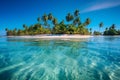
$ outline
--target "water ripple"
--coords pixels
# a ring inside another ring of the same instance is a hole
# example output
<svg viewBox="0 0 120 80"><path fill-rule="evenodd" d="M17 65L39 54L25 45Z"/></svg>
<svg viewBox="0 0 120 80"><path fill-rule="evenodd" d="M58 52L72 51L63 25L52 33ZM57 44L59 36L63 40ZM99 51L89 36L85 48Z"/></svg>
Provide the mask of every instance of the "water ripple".
<svg viewBox="0 0 120 80"><path fill-rule="evenodd" d="M37 41L33 40L26 39L28 40L20 39L22 40L15 39L17 40L12 39L8 39L7 43L4 44L4 46L0 46L0 63L1 61L0 68L0 79L3 80L52 80L119 80L120 78L120 47L117 46L120 44L115 42L119 42L120 39L115 39L100 37L99 40L97 36L97 38L93 37L88 40L77 40L73 41L69 40L35 40ZM116 38L120 38L118 37L113 37ZM3 76L7 76L7 78L5 77ZM112 44L111 42L112 39ZM13 45L18 45L16 46Z"/></svg>

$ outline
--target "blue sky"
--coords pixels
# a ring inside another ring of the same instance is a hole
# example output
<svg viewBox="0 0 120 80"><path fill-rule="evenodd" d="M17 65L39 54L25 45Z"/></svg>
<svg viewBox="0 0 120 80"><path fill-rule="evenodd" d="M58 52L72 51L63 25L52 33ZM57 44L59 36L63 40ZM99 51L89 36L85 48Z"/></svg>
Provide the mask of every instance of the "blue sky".
<svg viewBox="0 0 120 80"><path fill-rule="evenodd" d="M51 12L53 15L53 16L57 17L57 18L59 22L64 19L65 19L65 17L68 12L72 13L77 9L81 10L80 11L80 14L81 22L84 22L87 17L88 19L88 16L91 20L91 24L88 26L86 27L91 28L94 30L99 30L99 23L102 21L104 24L103 30L107 27L111 26L113 23L116 24L116 28L120 29L120 0L0 0L0 35L6 34L5 33L4 29L7 27L9 28L7 29L13 29L15 28L22 29L22 25L25 24L29 26L33 24L37 23L36 17L37 18L39 15L40 17L45 13L47 14Z"/></svg>

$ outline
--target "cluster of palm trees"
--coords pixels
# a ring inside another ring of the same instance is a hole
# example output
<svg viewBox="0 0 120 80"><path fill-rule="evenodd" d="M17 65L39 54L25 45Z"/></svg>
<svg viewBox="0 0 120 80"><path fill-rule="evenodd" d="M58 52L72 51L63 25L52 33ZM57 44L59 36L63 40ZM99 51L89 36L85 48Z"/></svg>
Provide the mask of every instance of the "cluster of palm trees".
<svg viewBox="0 0 120 80"><path fill-rule="evenodd" d="M116 30L115 28L115 24L112 24L110 27L105 29L104 34L105 35L120 35L120 30Z"/></svg>
<svg viewBox="0 0 120 80"><path fill-rule="evenodd" d="M102 28L104 24L102 23L104 22L100 22L99 25L99 31L94 31L93 34L96 35L102 35L102 33L100 29Z"/></svg>
<svg viewBox="0 0 120 80"><path fill-rule="evenodd" d="M110 27L106 27L104 31L103 30L103 34L100 29L98 30L100 31L94 31L94 33L92 34L97 35L120 35L120 30L117 30L115 26L115 24L112 24ZM104 24L103 23L102 21L99 25L99 29L100 28L102 28Z"/></svg>
<svg viewBox="0 0 120 80"><path fill-rule="evenodd" d="M29 35L47 34L75 34L88 35L92 34L92 32L92 28L88 29L87 30L87 25L89 25L91 21L90 20L88 17L85 21L85 22L82 23L80 19L80 14L79 10L75 10L73 14L69 13L65 16L66 24L64 20L61 20L61 22L58 22L57 18L55 18L52 14L52 13L47 14L49 15L45 14L41 17L38 17L37 20L38 22L36 24L29 26L28 26L25 24L23 24L23 28L25 29L20 30L22 29L18 29L16 28L12 30L7 29L7 28L5 29L7 34L7 36L14 36ZM104 22L100 22L99 25L99 31L94 31L93 35L94 34L95 35L102 35L100 34L107 35L120 35L120 30L116 30L115 28L115 24L114 24L108 28L106 28L106 30L102 33L100 29L102 28L104 24L102 23Z"/></svg>
<svg viewBox="0 0 120 80"><path fill-rule="evenodd" d="M41 17L38 17L37 19L38 23L34 24L35 25L28 26L24 24L23 25L24 30L23 28L23 30L19 29L10 30L6 28L5 30L6 30L8 36L15 35L31 35L46 34L78 34L87 35L91 34L91 29L92 31L91 27L89 30L85 27L90 24L90 20L88 17L85 22L81 23L80 19L79 10L75 10L73 14L69 13L66 15L65 20L67 21L66 25L64 20L63 20L60 22L58 22L57 18L53 17L52 13L47 14L49 15L45 14Z"/></svg>

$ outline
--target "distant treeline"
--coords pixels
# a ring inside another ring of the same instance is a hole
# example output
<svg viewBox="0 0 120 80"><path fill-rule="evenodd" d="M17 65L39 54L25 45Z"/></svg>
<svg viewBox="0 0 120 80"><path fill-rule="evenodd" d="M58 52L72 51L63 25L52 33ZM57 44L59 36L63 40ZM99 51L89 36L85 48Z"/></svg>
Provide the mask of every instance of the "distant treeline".
<svg viewBox="0 0 120 80"><path fill-rule="evenodd" d="M87 26L88 25L89 25L91 21L90 18L88 18L85 20L86 21L82 23L80 18L79 11L80 10L75 10L73 14L69 13L65 16L65 20L68 22L65 24L64 20L61 20L61 22L58 22L57 18L55 18L52 14L52 13L47 14L49 15L45 14L41 17L38 17L37 20L38 22L36 24L29 26L28 26L25 24L23 24L23 28L25 29L18 29L16 28L12 30L10 30L7 28L5 29L6 31L7 36L15 36L30 35L48 34L73 34L88 35L92 34L92 28L88 29ZM120 30L116 30L115 27L115 25L111 25L113 26L108 29L107 27L105 31L104 30L104 35L116 35L120 34ZM100 35L102 33L98 31L94 31L95 36L96 35ZM99 25L100 28L103 27L103 23L102 21Z"/></svg>
<svg viewBox="0 0 120 80"><path fill-rule="evenodd" d="M101 34L106 35L120 35L120 30L118 30L115 28L115 24L111 24L113 25L105 29L105 31L103 33L98 31L94 31L94 35L103 35Z"/></svg>

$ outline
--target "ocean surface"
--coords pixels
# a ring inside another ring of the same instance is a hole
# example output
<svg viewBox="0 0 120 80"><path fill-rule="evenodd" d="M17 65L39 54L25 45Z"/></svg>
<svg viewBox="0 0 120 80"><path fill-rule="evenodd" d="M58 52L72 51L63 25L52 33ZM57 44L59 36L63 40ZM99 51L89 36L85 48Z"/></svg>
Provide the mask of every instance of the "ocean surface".
<svg viewBox="0 0 120 80"><path fill-rule="evenodd" d="M120 80L120 37L118 36L110 37L112 36L106 37L100 36L98 37L93 37L86 39L60 39L62 40L54 39L32 39L18 38L14 38L0 37L0 80Z"/></svg>

